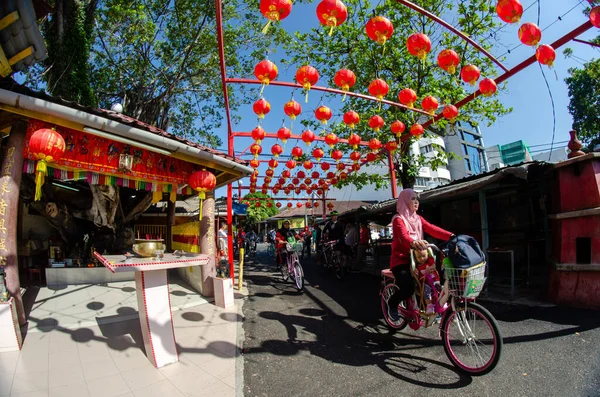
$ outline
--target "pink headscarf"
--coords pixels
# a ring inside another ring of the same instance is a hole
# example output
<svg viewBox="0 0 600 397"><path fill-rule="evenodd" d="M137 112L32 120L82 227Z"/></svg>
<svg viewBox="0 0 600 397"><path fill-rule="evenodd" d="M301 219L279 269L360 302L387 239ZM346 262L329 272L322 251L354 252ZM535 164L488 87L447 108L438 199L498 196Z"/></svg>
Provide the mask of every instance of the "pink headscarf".
<svg viewBox="0 0 600 397"><path fill-rule="evenodd" d="M399 195L397 203L397 214L392 219L392 223L396 217L400 217L404 222L410 237L415 240L419 240L423 239L423 233L421 219L419 215L416 212L409 209L409 204L412 197L417 193L412 189L403 189Z"/></svg>

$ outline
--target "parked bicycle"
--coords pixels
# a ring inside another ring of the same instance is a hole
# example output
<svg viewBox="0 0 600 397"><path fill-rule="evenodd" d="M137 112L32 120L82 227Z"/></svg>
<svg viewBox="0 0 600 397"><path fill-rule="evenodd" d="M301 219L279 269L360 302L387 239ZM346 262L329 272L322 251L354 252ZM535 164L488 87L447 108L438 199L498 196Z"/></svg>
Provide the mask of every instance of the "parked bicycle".
<svg viewBox="0 0 600 397"><path fill-rule="evenodd" d="M298 252L302 252L303 246L302 242L292 244L288 242L286 245L286 263L280 264L280 270L284 281L288 281L292 277L297 290L300 291L303 289L304 283L304 275L303 270L298 257Z"/></svg>
<svg viewBox="0 0 600 397"><path fill-rule="evenodd" d="M335 247L338 242L336 241L322 242L317 255L317 259L320 264L326 269L334 271L337 278L340 279L344 277L344 270L341 257L341 253L335 250Z"/></svg>
<svg viewBox="0 0 600 397"><path fill-rule="evenodd" d="M432 301L435 305L435 312L442 316L439 328L445 352L451 362L462 371L470 375L484 375L493 370L499 362L503 346L503 342L497 321L489 311L474 301L480 293L486 280L485 273L486 262L467 268L452 268L448 266L444 269L446 277L442 290L438 292L429 278L421 279L417 274L413 262L412 271L416 285L416 293L419 297L414 296L401 303L398 308L400 319L396 322L388 316L387 301L398 289L394 282L393 274L390 269L382 270L381 306L386 323L393 329L402 330L408 325L415 331L433 324L431 317L427 315L423 295L424 283L428 283L433 292ZM437 253L438 269L442 268L444 253L434 245L429 245Z"/></svg>

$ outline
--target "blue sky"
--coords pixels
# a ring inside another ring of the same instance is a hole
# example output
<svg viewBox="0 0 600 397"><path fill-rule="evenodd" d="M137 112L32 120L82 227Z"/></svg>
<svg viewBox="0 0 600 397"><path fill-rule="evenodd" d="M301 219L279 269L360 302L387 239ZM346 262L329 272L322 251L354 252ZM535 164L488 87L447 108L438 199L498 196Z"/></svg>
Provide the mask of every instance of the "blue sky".
<svg viewBox="0 0 600 397"><path fill-rule="evenodd" d="M481 126L486 146L509 143L518 140L524 140L536 152L548 149L552 140L553 128L553 117L550 97L539 66L535 63L508 80L507 90L499 93L498 97L506 107L514 107L513 113L498 119L491 127ZM569 101L567 88L564 80L568 75L567 69L581 66L582 60L587 61L598 56L599 51L587 45L572 42L557 50L557 58L553 68L543 67L555 102L556 126L555 147L565 146L564 141L568 140L568 133L572 126L572 120L567 108ZM582 11L588 2L579 0L541 0L540 27L544 29L541 42L550 44L587 20ZM497 35L492 54L497 57L505 56L503 62L509 69L535 53L535 49L520 44L517 35L519 24L506 25ZM289 120L285 117L282 108L291 95L291 90L287 88L270 86L264 90L264 95L272 104L272 109L263 122L263 126L267 132L276 132L285 118L285 123L289 128ZM291 15L280 24L288 31L305 31L319 25L314 13L315 3L295 5ZM309 103L305 103L301 92L296 92L295 99L303 106L303 117L314 118L313 112L324 94L312 90L309 94ZM256 126L256 118L249 104L239 112L243 120L232 127L237 131L249 131ZM522 0L524 7L532 6L525 11L521 22L537 22L537 11L536 0ZM288 70L280 68L279 81L292 81L296 68L300 65L295 65ZM247 148L253 141L236 137L235 153ZM594 28L578 38L588 40L600 35L600 31ZM565 59L561 50L571 46L577 59ZM289 152L296 144L306 151L305 143L288 142L285 153ZM322 76L318 84L327 86L331 76ZM262 153L267 153L274 140L267 140ZM222 137L226 148L226 135L224 127L218 134ZM325 99L325 103L335 111L333 101ZM253 78L252 70L244 76L227 76ZM278 54L271 54L270 59L277 63ZM301 133L298 122L293 133ZM335 115L331 121L341 122ZM256 95L258 98L258 86L254 86ZM235 85L228 88L235 90ZM511 48L510 54L505 53ZM283 169L281 164L278 171Z"/></svg>

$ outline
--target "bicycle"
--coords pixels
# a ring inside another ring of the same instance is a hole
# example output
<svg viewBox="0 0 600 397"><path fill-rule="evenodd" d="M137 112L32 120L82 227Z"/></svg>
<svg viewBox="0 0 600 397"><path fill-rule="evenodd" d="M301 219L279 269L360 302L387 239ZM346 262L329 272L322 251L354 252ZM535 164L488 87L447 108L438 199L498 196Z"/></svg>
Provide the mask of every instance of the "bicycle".
<svg viewBox="0 0 600 397"><path fill-rule="evenodd" d="M271 242L268 247L267 250L267 254L274 257L276 255L275 244Z"/></svg>
<svg viewBox="0 0 600 397"><path fill-rule="evenodd" d="M341 260L339 251L336 251L335 248L338 242L334 240L335 241L323 242L321 245L321 249L319 255L319 262L323 264L324 268L329 269L333 269L337 278L341 280L344 276L344 269Z"/></svg>
<svg viewBox="0 0 600 397"><path fill-rule="evenodd" d="M287 263L284 265L280 265L281 274L284 282L287 282L289 280L290 276L293 277L296 288L299 292L302 291L304 284L304 275L303 270L298 257L298 252L302 250L304 244L300 243L296 243L294 244L286 243Z"/></svg>
<svg viewBox="0 0 600 397"><path fill-rule="evenodd" d="M444 350L451 363L464 373L475 376L487 374L494 369L499 362L503 346L503 342L497 321L489 311L474 301L481 291L486 280L485 273L486 262L467 268L445 268L446 280L439 294L430 279L425 279L432 289L432 302L435 302L435 312L442 316L439 328L439 334L443 342ZM387 301L398 289L394 282L393 273L388 269L382 270L381 305L385 321L393 330L402 330L408 325L414 330L432 325L431 318L426 315L426 308L422 297L423 283L415 274L415 267L413 262L412 273L417 285L416 291L422 294L417 308L414 295L398 307L400 318L397 322L389 317ZM435 245L428 245L438 253L438 270L445 254Z"/></svg>

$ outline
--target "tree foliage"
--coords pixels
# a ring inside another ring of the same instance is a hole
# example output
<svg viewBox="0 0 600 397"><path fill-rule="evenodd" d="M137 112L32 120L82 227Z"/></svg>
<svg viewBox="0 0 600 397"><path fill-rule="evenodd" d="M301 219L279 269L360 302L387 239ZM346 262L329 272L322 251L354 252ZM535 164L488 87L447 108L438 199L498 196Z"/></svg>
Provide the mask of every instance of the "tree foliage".
<svg viewBox="0 0 600 397"><path fill-rule="evenodd" d="M276 203L272 199L269 195L259 192L254 193L250 193L244 196L242 200L245 200L253 198L261 199L260 202L260 207L255 207L256 200L249 200L248 208L247 211L246 224L251 226L256 224L279 213L279 211L274 204ZM273 204L271 208L266 207L266 202L270 202Z"/></svg>
<svg viewBox="0 0 600 397"><path fill-rule="evenodd" d="M425 96L432 95L440 100L440 112L444 104L455 103L477 89L461 83L458 75L461 67L469 63L477 65L482 70L482 77L495 77L496 69L493 63L464 41L436 23L397 2L378 3L375 7L368 1L348 0L349 19L329 36L327 29L321 27L305 34L295 33L296 39L287 46L289 63L299 66L308 62L319 70L321 75L330 77L329 85L334 86L333 77L338 69L347 68L354 71L358 81L351 91L368 92L368 83L379 77L389 84L390 90L387 98L394 100L402 88L412 88L418 94L417 106ZM499 21L495 16L495 8L486 0L473 0L466 3L444 0L424 0L418 5L453 22L459 29L472 38L486 38ZM424 122L423 116L394 107L381 106L369 101L348 97L343 104L339 118L346 110L353 109L361 115L361 121L355 130L364 141L377 137L383 143L393 138L388 125L397 118L407 124L407 131L414 122ZM399 179L404 187L413 186L420 167L428 165L434 168L446 163L446 154L442 152L431 158L414 158L407 149L415 138L410 138L394 156L394 160L400 172ZM496 99L478 98L462 108L458 120L476 125L482 122L490 124L511 110L506 108ZM394 33L384 48L368 39L365 34L365 24L374 15L382 15L390 19L394 26ZM405 43L409 35L418 32L427 34L432 42L432 50L424 62L409 54ZM437 54L444 48L452 48L459 54L461 61L456 73L452 76L442 70L436 63ZM353 173L340 185L355 184L360 187L377 179L383 180L388 179L388 175L374 175L366 173ZM376 114L382 115L387 125L377 134L368 125L369 118ZM453 128L447 129L448 121L442 120L428 133L442 135ZM346 126L340 123L332 129L341 137L347 138L351 132ZM491 46L480 39L483 47L489 50ZM374 183L379 187L384 187L385 183ZM360 151L367 152L369 148L363 147Z"/></svg>
<svg viewBox="0 0 600 397"><path fill-rule="evenodd" d="M567 84L570 101L568 108L573 118L573 129L577 131L579 139L583 142L587 144L597 143L599 141L600 129L600 58L586 63L582 69L576 68L569 69L570 76L565 79Z"/></svg>

